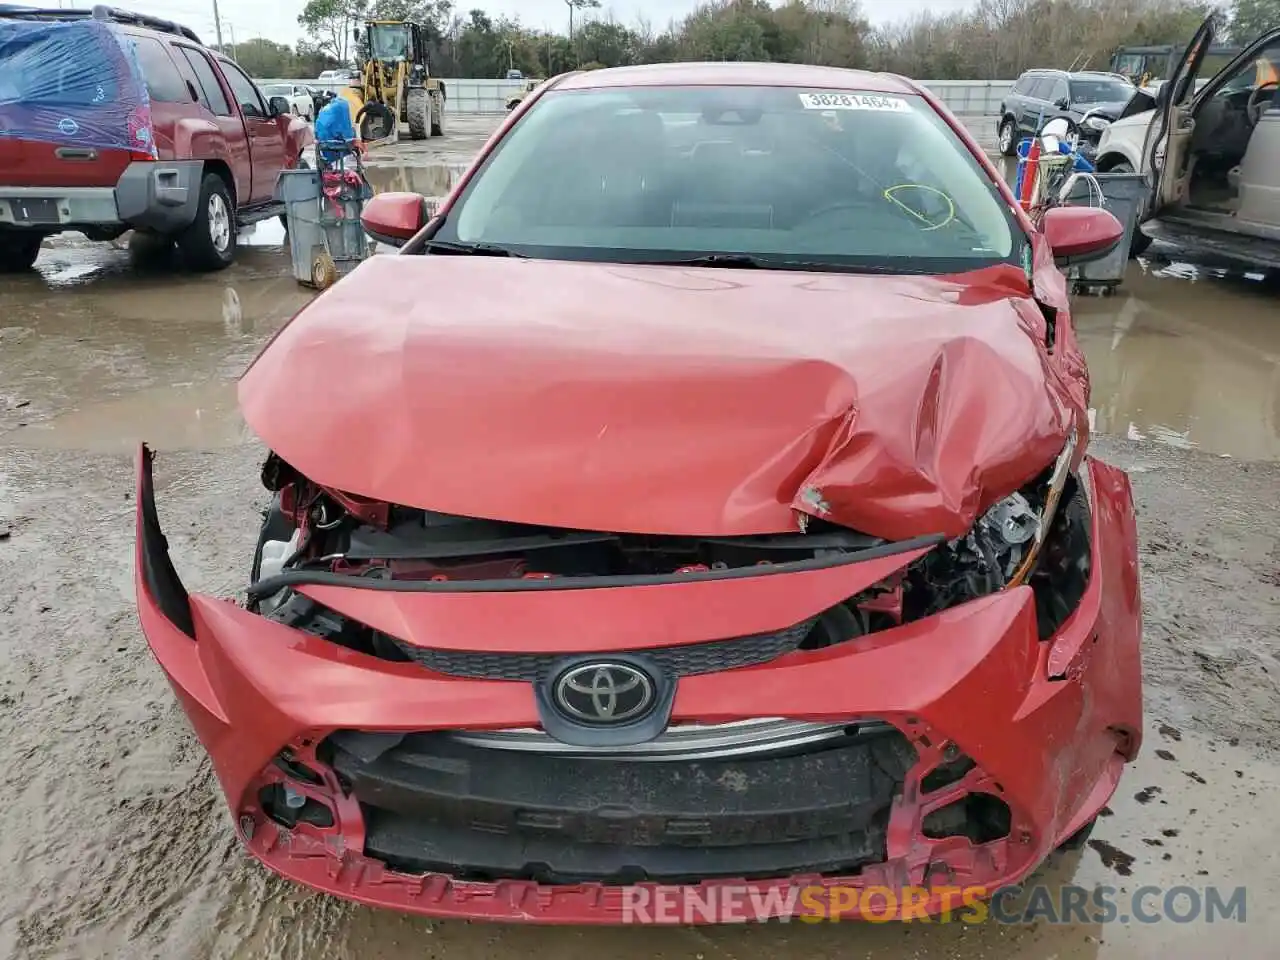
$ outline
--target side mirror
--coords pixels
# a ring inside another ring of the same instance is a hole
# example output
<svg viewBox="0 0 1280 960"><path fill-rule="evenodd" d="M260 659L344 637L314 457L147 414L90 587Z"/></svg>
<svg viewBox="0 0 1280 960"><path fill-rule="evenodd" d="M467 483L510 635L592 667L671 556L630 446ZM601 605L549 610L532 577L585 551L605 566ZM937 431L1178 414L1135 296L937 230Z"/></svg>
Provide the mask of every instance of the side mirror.
<svg viewBox="0 0 1280 960"><path fill-rule="evenodd" d="M375 196L366 203L361 218L363 229L373 240L400 248L423 227L428 219L425 198L420 194L408 192L387 192Z"/></svg>
<svg viewBox="0 0 1280 960"><path fill-rule="evenodd" d="M1055 101L1055 106L1059 109L1065 110L1070 108L1070 100L1064 97Z"/></svg>
<svg viewBox="0 0 1280 960"><path fill-rule="evenodd" d="M1058 266L1072 266L1100 259L1114 250L1124 237L1124 228L1113 214L1101 207L1061 206L1049 209L1042 218L1041 230L1051 249Z"/></svg>
<svg viewBox="0 0 1280 960"><path fill-rule="evenodd" d="M269 100L269 109L271 116L275 117L287 115L291 113L291 106L289 100L282 96L272 96Z"/></svg>

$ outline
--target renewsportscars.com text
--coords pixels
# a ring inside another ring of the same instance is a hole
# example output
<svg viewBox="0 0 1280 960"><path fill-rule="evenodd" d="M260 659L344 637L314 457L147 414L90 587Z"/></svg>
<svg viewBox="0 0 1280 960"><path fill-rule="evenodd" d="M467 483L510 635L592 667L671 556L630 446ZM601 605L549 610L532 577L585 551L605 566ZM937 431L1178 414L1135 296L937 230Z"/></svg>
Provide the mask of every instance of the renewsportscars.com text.
<svg viewBox="0 0 1280 960"><path fill-rule="evenodd" d="M908 888L824 886L760 889L745 885L725 885L700 889L631 887L623 888L623 921L640 924L742 923L772 919L812 923L841 921L1022 924L1036 922L1056 924L1205 923L1246 922L1246 888L1141 886L1129 892L1110 886L1013 886L989 890L979 887Z"/></svg>

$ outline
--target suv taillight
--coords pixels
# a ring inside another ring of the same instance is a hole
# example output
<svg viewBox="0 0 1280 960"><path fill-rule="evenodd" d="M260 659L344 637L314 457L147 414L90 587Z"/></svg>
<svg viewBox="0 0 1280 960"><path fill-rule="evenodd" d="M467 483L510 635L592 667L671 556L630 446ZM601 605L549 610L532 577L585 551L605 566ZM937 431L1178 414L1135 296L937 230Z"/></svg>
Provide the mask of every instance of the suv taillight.
<svg viewBox="0 0 1280 960"><path fill-rule="evenodd" d="M153 161L157 159L155 149L152 124L149 108L145 107L138 107L131 112L128 123L128 134L131 145L130 152L131 159L137 161Z"/></svg>

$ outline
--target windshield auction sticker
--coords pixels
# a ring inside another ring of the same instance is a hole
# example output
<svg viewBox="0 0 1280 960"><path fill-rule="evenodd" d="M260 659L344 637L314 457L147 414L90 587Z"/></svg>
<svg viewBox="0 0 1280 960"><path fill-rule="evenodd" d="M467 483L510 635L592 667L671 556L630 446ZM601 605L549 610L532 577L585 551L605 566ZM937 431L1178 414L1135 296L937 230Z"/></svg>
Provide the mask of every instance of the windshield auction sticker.
<svg viewBox="0 0 1280 960"><path fill-rule="evenodd" d="M841 93L800 93L799 98L803 108L813 110L852 110L898 112L909 112L911 108L905 99L897 97L869 94Z"/></svg>

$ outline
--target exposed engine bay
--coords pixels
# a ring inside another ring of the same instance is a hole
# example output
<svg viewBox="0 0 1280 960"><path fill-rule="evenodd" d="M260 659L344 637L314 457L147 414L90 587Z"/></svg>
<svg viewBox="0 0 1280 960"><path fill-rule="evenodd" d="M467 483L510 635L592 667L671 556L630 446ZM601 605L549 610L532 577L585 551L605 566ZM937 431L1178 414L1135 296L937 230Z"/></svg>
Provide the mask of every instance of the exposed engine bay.
<svg viewBox="0 0 1280 960"><path fill-rule="evenodd" d="M451 515L364 500L314 484L272 454L264 465L263 482L274 495L264 519L249 589L250 608L275 620L385 659L408 659L398 643L345 618L291 589L304 582L339 583L350 577L383 581L482 582L568 578L643 578L709 575L755 567L834 561L888 545L886 541L807 516L796 533L730 537L686 537L561 529ZM1063 473L1061 462L1021 490L993 504L964 537L947 542L937 537L932 550L891 577L829 609L803 627L796 650L818 649L911 622L1021 583L1033 586L1042 638L1054 633L1082 598L1090 573L1090 515L1088 499L1077 476Z"/></svg>

